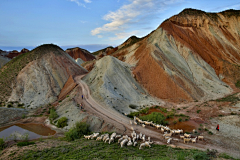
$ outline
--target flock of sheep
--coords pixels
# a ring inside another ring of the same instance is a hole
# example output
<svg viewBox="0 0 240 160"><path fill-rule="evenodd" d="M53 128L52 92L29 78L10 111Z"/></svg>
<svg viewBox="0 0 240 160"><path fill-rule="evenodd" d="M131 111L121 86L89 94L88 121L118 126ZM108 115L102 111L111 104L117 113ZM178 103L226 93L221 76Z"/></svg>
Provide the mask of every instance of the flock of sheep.
<svg viewBox="0 0 240 160"><path fill-rule="evenodd" d="M139 149L142 149L144 147L151 147L151 144L154 142L149 140L152 138L148 137L147 139L145 135L141 133L137 134L132 127L133 133L132 131L131 136L125 135L117 135L116 133L112 133L110 136L108 133L100 135L99 133L94 133L90 135L85 135L83 136L87 139L92 139L101 140L105 142L106 144L107 142L110 144L116 141L116 139L122 148L124 145L131 146L137 146L139 140L142 140L142 142L139 147ZM141 124L143 128L144 127L147 125L155 127L158 129L160 129L163 134L164 139L168 140L167 141L167 145L171 143L171 141L175 141L179 142L179 139L171 137L173 136L171 135L175 135L179 134L180 135L180 139L183 139L184 143L187 142L197 143L197 138L202 140L205 138L203 136L199 136L194 138L191 138L191 134L184 133L183 135L183 129L179 129L175 130L176 129L171 130L168 126L165 126L153 123L154 122L143 121L137 117L134 117L133 123L130 119L130 124L134 124L132 123L136 124L134 125Z"/></svg>
<svg viewBox="0 0 240 160"><path fill-rule="evenodd" d="M191 141L192 143L196 143L197 141L197 137L199 141L200 140L203 140L204 138L203 136L199 136L194 138L191 138L191 134L184 133L184 135L182 129L172 129L172 130L167 126L156 124L151 121L152 122L147 121L143 121L137 117L134 117L133 123L131 120L130 119L130 124L132 124L134 123L135 125L139 124L143 126L141 127L145 127L147 125L155 127L156 129L160 129L163 134L164 138L166 139L168 144L170 144L172 140L174 141L178 141L179 143L179 139L175 138L172 138L172 135L176 135L178 134L180 135L180 139L183 139L184 144L185 142L189 142ZM195 130L192 131L195 132ZM183 135L181 135L182 133Z"/></svg>
<svg viewBox="0 0 240 160"><path fill-rule="evenodd" d="M149 145L153 143L153 141L150 141L150 137L149 136L146 140L146 136L141 133L140 134L136 134L136 133L134 130L131 134L131 136L125 135L117 135L115 132L110 135L108 133L100 135L99 133L94 133L90 135L85 135L83 136L87 139L92 139L101 140L105 142L106 143L108 142L110 144L116 140L118 140L118 142L122 148L124 145L131 146L137 146L138 140L142 140L142 142L139 147L139 149L142 149L144 147L151 147L151 145Z"/></svg>

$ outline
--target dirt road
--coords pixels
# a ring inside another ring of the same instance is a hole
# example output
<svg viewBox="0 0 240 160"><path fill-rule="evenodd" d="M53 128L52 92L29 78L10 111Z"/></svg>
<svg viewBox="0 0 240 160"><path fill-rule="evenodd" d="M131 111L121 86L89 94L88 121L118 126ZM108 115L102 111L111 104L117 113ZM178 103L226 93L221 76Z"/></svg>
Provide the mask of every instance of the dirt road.
<svg viewBox="0 0 240 160"><path fill-rule="evenodd" d="M84 97L83 102L81 95L75 99L80 104L82 101L84 105L84 109L88 112L97 116L101 118L105 121L112 124L117 128L117 132L124 134L130 135L131 131L132 133L132 128L138 133L142 132L141 133L151 137L152 141L153 139L156 144L167 144L165 139L164 141L163 133L161 135L160 130L156 130L155 128L148 126L144 128L142 126L138 125L130 124L131 119L123 115L115 110L108 108L102 104L102 105L94 100L91 95L90 90L88 86L82 79L85 75L81 75L74 78L75 82L79 85L82 90L83 91L81 91ZM229 153L229 149L218 147L220 146L215 146L209 143L207 138L206 137L204 141L198 141L198 143L193 143L185 144L181 141L179 142L174 142L174 145L181 148L193 148L202 150L211 149L215 149L221 152ZM235 157L239 157L239 153L234 151L230 154ZM178 137L180 136L176 136L174 137Z"/></svg>

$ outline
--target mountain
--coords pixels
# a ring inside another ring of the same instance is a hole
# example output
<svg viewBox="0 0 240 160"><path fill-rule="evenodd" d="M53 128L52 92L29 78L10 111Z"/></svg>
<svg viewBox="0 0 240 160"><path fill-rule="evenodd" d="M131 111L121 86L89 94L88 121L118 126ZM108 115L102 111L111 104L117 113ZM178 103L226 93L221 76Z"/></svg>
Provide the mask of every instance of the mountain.
<svg viewBox="0 0 240 160"><path fill-rule="evenodd" d="M0 97L0 101L5 102L17 102L22 104L26 107L34 108L46 104L56 101L60 93L66 82L74 76L87 73L87 71L75 63L70 56L59 47L55 45L51 44L42 45L29 52L20 55L13 59L3 67L0 70Z"/></svg>
<svg viewBox="0 0 240 160"><path fill-rule="evenodd" d="M88 51L84 49L77 47L75 48L70 48L65 51L66 52L74 59L77 60L75 59L80 58L84 61L90 61L95 59L94 55L93 55Z"/></svg>
<svg viewBox="0 0 240 160"><path fill-rule="evenodd" d="M120 45L116 51L111 55L123 61L135 66L133 72L137 81L153 96L169 101L178 102L215 99L231 93L236 89L235 84L240 78L239 70L240 58L240 11L236 10L229 10L218 13L208 13L203 11L192 9L185 9L180 13L166 20L155 30L147 36L129 43L128 39L124 45Z"/></svg>
<svg viewBox="0 0 240 160"><path fill-rule="evenodd" d="M121 61L114 57L110 56L106 56L96 62L95 66L92 71L83 78L83 79L88 85L92 92L92 96L101 103L105 106L113 108L121 113L125 113L129 114L131 112L136 111L136 109L140 109L143 105L154 104L158 104L135 80L131 72L132 66L126 63ZM131 106L135 106L132 109Z"/></svg>

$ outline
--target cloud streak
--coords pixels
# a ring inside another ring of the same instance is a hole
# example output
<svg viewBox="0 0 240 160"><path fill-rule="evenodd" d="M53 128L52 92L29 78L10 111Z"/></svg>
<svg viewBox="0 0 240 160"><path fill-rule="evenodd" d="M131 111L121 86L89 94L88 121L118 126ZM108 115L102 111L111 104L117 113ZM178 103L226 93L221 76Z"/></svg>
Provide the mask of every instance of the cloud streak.
<svg viewBox="0 0 240 160"><path fill-rule="evenodd" d="M80 0L68 0L75 3L79 6L85 7L86 9L86 6L82 3L78 1ZM86 3L91 3L93 1L89 0L82 0Z"/></svg>
<svg viewBox="0 0 240 160"><path fill-rule="evenodd" d="M104 33L111 32L115 34L117 38L110 38L113 39L121 39L127 37L122 35L128 35L131 33L135 33L138 31L132 31L128 33L126 31L129 27L135 24L143 23L140 21L145 18L145 24L149 22L150 22L151 18L146 18L163 11L169 6L183 1L184 0L130 0L130 4L124 5L117 10L117 11L112 12L112 11L107 14L103 17L104 20L109 21L109 22L100 27L93 29L91 32L92 35L96 35Z"/></svg>

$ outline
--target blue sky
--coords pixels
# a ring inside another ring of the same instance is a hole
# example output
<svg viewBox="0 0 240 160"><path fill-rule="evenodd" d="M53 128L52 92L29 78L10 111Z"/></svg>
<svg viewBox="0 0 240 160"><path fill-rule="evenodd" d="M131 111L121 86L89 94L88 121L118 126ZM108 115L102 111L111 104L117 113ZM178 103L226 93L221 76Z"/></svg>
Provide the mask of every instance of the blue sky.
<svg viewBox="0 0 240 160"><path fill-rule="evenodd" d="M154 0L0 0L0 49L9 50L15 49L19 50L25 47L29 49L32 49L42 44L53 43L58 45L65 49L69 47L81 47L90 51L95 51L110 45L115 46L119 45L132 35L135 35L141 37L146 35L156 28L166 19L180 12L185 8L194 8L209 12L217 12L229 9L240 9L240 4L239 0Z"/></svg>

